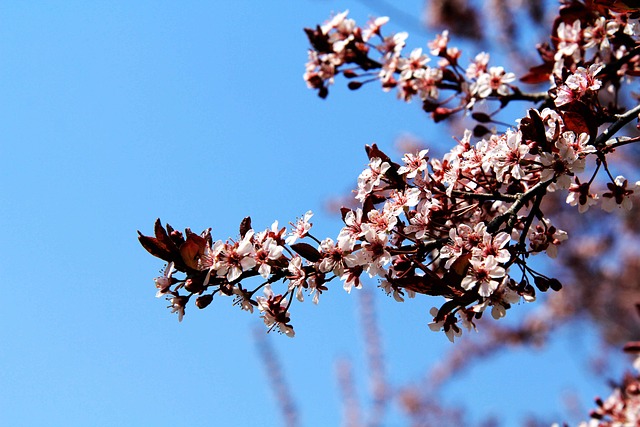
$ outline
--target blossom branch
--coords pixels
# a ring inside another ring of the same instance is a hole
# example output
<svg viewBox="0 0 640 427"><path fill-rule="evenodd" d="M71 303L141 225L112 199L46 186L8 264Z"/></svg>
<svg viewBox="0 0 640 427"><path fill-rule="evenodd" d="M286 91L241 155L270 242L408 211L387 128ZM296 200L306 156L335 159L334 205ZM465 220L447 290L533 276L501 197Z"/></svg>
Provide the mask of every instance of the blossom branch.
<svg viewBox="0 0 640 427"><path fill-rule="evenodd" d="M364 276L379 279L379 286L397 301L420 294L441 298L440 306L432 309L431 329L444 331L451 341L462 333L462 327L470 330L488 307L496 320L504 316L516 301L535 301L534 285L539 291L560 290L560 283L527 267L529 256L544 253L554 259L567 235L544 216L539 206L550 193L567 191L566 201L582 213L598 203L606 212L618 208L631 209L631 195L640 189L640 181L631 186L623 176L613 176L605 159L612 149L606 142L640 113L640 105L616 117L600 103L601 90L616 89L639 72L633 57L605 80L602 70L635 49L640 40L640 26L597 10L572 23L560 22L550 35L556 44L542 55L548 61L525 78L544 77L551 88L546 92L527 94L512 84L516 76L500 67L488 67L489 55L481 52L465 69L458 63L462 53L450 45L447 31L427 45L432 56L439 59L435 66L420 47L403 56L406 33L382 36L381 28L388 20L380 17L361 29L344 12L306 33L312 46L304 79L325 98L336 74L344 74L353 90L361 87L363 75L380 81L384 90L396 89L405 102L417 96L436 122L447 118L459 111L472 111L476 103L496 99L503 109L513 99L543 104L543 110L531 109L511 129L483 137L468 130L442 158L430 158L427 149L405 154L397 164L375 145L365 147L369 162L357 179L357 208L341 210L344 225L335 238L320 239L310 234L312 211L306 213L288 228L280 228L277 222L263 231L254 230L249 217L241 221L238 239L213 241L209 229L198 235L186 229L184 234L156 221L153 237L139 234L140 243L152 254L168 262L163 276L156 278L157 296L166 296L180 320L192 295L200 309L209 305L215 295L234 296L234 302L247 312L257 308L267 327L294 337L290 311L294 297L302 302L307 294L316 303L337 277L346 293L362 287ZM602 164L609 179L606 190L594 194L590 189ZM597 156L596 166L587 183L580 181L588 156ZM475 112L470 116L479 123L497 123L490 114ZM242 283L260 277L263 281L250 292ZM512 278L509 269L515 266L522 276L518 282ZM455 94L442 100L440 91L451 90ZM613 121L606 130L598 135L598 128ZM610 29L611 34L598 30L600 24ZM528 215L518 215L522 209L529 206ZM173 278L174 273L184 274L184 278ZM381 58L370 58L375 51Z"/></svg>
<svg viewBox="0 0 640 427"><path fill-rule="evenodd" d="M633 119L638 119L640 114L640 104L631 109L627 111L623 114L616 116L617 120L601 133L596 139L594 143L595 147L600 147L607 144L607 140L608 141L620 130L626 125L630 123Z"/></svg>

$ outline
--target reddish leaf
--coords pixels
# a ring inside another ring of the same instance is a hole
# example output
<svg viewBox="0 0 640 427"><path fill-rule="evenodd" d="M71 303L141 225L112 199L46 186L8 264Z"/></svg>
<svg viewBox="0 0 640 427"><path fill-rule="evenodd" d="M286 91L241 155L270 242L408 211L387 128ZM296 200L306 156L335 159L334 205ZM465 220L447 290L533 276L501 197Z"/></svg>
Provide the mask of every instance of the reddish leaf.
<svg viewBox="0 0 640 427"><path fill-rule="evenodd" d="M180 253L185 264L189 267L193 269L198 269L198 261L203 254L206 246L206 239L191 232L187 229L187 239L185 243L180 247Z"/></svg>
<svg viewBox="0 0 640 427"><path fill-rule="evenodd" d="M138 230L138 238L141 244L150 254L163 260L169 262L173 261L173 257L170 251L168 251L164 245L159 242L156 238L145 236Z"/></svg>
<svg viewBox="0 0 640 427"><path fill-rule="evenodd" d="M437 296L449 295L451 292L445 281L429 270L429 272L423 276L410 275L402 278L393 280L393 284L398 286L421 294Z"/></svg>
<svg viewBox="0 0 640 427"><path fill-rule="evenodd" d="M602 13L607 12L610 10L620 13L628 13L638 11L640 11L640 6L636 0L590 0L592 1L587 1L587 5L598 9Z"/></svg>
<svg viewBox="0 0 640 427"><path fill-rule="evenodd" d="M384 201L385 201L385 197L379 196L372 194L368 194L370 195L367 195L362 205L362 207L363 215L362 213L363 218L367 218L369 212L375 209L375 205Z"/></svg>
<svg viewBox="0 0 640 427"><path fill-rule="evenodd" d="M168 224L166 231L162 225L159 217L154 224L154 232L157 240L164 248L175 256L177 256L178 252L178 248L167 231L169 230L174 231Z"/></svg>
<svg viewBox="0 0 640 427"><path fill-rule="evenodd" d="M528 72L519 79L524 83L531 84L537 84L544 83L548 82L552 72L553 68L553 63L544 63L530 68Z"/></svg>
<svg viewBox="0 0 640 427"><path fill-rule="evenodd" d="M305 28L303 29L306 34L312 47L319 52L330 53L333 49L332 44L329 43L327 35L323 34L323 33L319 25L315 29Z"/></svg>
<svg viewBox="0 0 640 427"><path fill-rule="evenodd" d="M597 133L597 129L598 125L595 118L587 106L581 102L576 101L569 104L567 111L564 112L563 118L566 128L574 132L578 135L581 133L587 133L593 139Z"/></svg>
<svg viewBox="0 0 640 427"><path fill-rule="evenodd" d="M383 162L387 161L385 162L391 163L391 159L383 152L378 148L377 144L373 143L371 146L367 145L365 147L366 152L369 159L371 160L374 158L380 158Z"/></svg>
<svg viewBox="0 0 640 427"><path fill-rule="evenodd" d="M352 210L346 207L342 207L340 208L341 216L342 220L345 221L346 217L347 214L352 211Z"/></svg>
<svg viewBox="0 0 640 427"><path fill-rule="evenodd" d="M640 353L640 342L638 341L633 341L626 343L623 348L623 352L624 351L628 353Z"/></svg>
<svg viewBox="0 0 640 427"><path fill-rule="evenodd" d="M293 250L301 256L311 262L316 262L323 258L319 251L312 246L306 243L296 243L291 245L290 245Z"/></svg>
<svg viewBox="0 0 640 427"><path fill-rule="evenodd" d="M145 236L138 230L140 244L152 255L169 262L178 260L180 256L179 253L178 248L161 223L160 219L156 219L154 226L154 231L155 237ZM173 231L173 230L168 224L167 229Z"/></svg>
<svg viewBox="0 0 640 427"><path fill-rule="evenodd" d="M248 231L252 228L251 222L251 218L252 217L248 216L241 221L240 228L240 234L241 238L245 238L244 237Z"/></svg>

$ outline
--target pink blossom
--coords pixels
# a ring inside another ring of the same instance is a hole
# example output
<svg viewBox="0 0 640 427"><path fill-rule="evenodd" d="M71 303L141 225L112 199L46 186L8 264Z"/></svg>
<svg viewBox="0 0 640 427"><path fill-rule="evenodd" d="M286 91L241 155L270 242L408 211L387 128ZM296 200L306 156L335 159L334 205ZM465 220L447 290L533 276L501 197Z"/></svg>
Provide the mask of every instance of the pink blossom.
<svg viewBox="0 0 640 427"><path fill-rule="evenodd" d="M449 39L449 32L446 30L440 34L436 35L436 38L432 41L428 43L428 45L431 54L435 56L439 56L446 52L447 46Z"/></svg>
<svg viewBox="0 0 640 427"><path fill-rule="evenodd" d="M398 169L398 174L401 175L406 174L406 178L413 178L420 172L424 171L427 167L428 156L427 158L428 149L423 149L415 154L407 153L403 156L403 160L405 164Z"/></svg>
<svg viewBox="0 0 640 427"><path fill-rule="evenodd" d="M295 333L292 326L288 324L290 319L289 313L286 309L287 305L287 300L281 295L274 295L270 285L266 285L263 290L265 297L259 296L256 298L259 310L263 313L261 316L266 326L270 328L270 329L277 328L288 337L293 337Z"/></svg>
<svg viewBox="0 0 640 427"><path fill-rule="evenodd" d="M398 287L393 285L387 280L382 280L379 287L383 289L387 295L393 294L393 298L398 302L404 302L403 293ZM413 298L415 296L415 292L407 290L407 295L408 293L409 298Z"/></svg>
<svg viewBox="0 0 640 427"><path fill-rule="evenodd" d="M413 73L414 82L419 94L422 99L437 99L439 94L439 90L438 86L441 82L443 78L443 71L439 68L426 66L424 68L417 70Z"/></svg>
<svg viewBox="0 0 640 427"><path fill-rule="evenodd" d="M369 21L366 28L362 32L362 37L364 41L368 41L370 39L375 35L380 36L380 30L382 26L389 22L389 18L385 16L383 17L378 17Z"/></svg>
<svg viewBox="0 0 640 427"><path fill-rule="evenodd" d="M545 251L550 258L556 258L558 249L557 248L562 242L568 239L568 234L564 231L556 228L555 226L551 225L549 220L543 219L540 224L529 230L528 238L531 249L534 253Z"/></svg>
<svg viewBox="0 0 640 427"><path fill-rule="evenodd" d="M492 255L498 263L507 263L511 258L511 254L508 249L505 248L511 240L510 235L505 232L500 232L495 235L485 232L483 235L483 239L482 243L472 249L472 254L474 258L481 259Z"/></svg>
<svg viewBox="0 0 640 427"><path fill-rule="evenodd" d="M631 210L632 204L630 197L636 190L640 189L640 181L636 182L630 190L628 187L628 181L622 176L620 175L615 178L614 182L607 183L608 191L604 192L600 195L602 203L601 204L602 209L608 212L612 212L616 208L622 208L626 210Z"/></svg>
<svg viewBox="0 0 640 427"><path fill-rule="evenodd" d="M244 290L239 286L234 286L232 291L235 296L236 294L236 299L235 304L240 304L242 310L247 311L253 314L254 306L251 301L251 295L245 290Z"/></svg>
<svg viewBox="0 0 640 427"><path fill-rule="evenodd" d="M358 239L363 235L365 231L363 228L362 217L363 213L361 208L357 208L356 211L348 211L344 218L345 226L341 230L338 236L338 246L344 250L351 250Z"/></svg>
<svg viewBox="0 0 640 427"><path fill-rule="evenodd" d="M424 240L429 238L432 230L431 217L432 208L435 204L425 200L420 206L418 210L410 219L410 224L404 229L408 233L415 233L415 238L419 240Z"/></svg>
<svg viewBox="0 0 640 427"><path fill-rule="evenodd" d="M184 316L185 312L185 308L188 301L190 297L184 296L175 296L171 298L167 298L170 302L171 305L168 307L172 309L171 313L177 313L179 322L181 322Z"/></svg>
<svg viewBox="0 0 640 427"><path fill-rule="evenodd" d="M229 282L233 282L240 278L243 271L248 271L256 265L256 261L254 257L255 251L251 240L254 233L251 229L240 242L228 243L224 243L220 241L216 242L212 250L215 255L215 261L211 268L216 270L217 276L225 276Z"/></svg>
<svg viewBox="0 0 640 427"><path fill-rule="evenodd" d="M370 229L365 232L365 240L362 245L362 249L357 254L359 260L358 264L362 265L369 275L371 277L379 276L383 277L386 272L384 266L391 262L391 256L387 249L387 235L381 235L372 229Z"/></svg>
<svg viewBox="0 0 640 427"><path fill-rule="evenodd" d="M363 229L365 233L370 229L377 233L385 234L386 233L390 233L395 227L397 223L397 217L392 214L392 211L388 210L384 210L381 212L376 209L373 209L367 213L368 221L363 225Z"/></svg>
<svg viewBox="0 0 640 427"><path fill-rule="evenodd" d="M312 226L312 223L308 222L313 215L313 211L309 210L304 215L302 218L298 218L295 224L291 224L293 228L290 233L290 234L285 240L286 244L290 245L296 242L297 238L304 238Z"/></svg>
<svg viewBox="0 0 640 427"><path fill-rule="evenodd" d="M254 257L257 265L259 265L259 273L263 278L267 279L271 272L271 267L270 263L279 259L282 255L284 248L278 244L272 237L268 237L256 249Z"/></svg>
<svg viewBox="0 0 640 427"><path fill-rule="evenodd" d="M575 20L572 25L568 25L563 22L560 23L557 29L558 47L554 60L558 61L561 60L563 56L568 57L573 57L577 60L579 57L579 45L581 38L581 24L579 20Z"/></svg>
<svg viewBox="0 0 640 427"><path fill-rule="evenodd" d="M350 293L353 287L360 289L362 286L360 279L360 277L363 272L363 267L356 265L355 266L346 268L340 279L344 281L343 287L346 292Z"/></svg>
<svg viewBox="0 0 640 427"><path fill-rule="evenodd" d="M570 103L577 99L578 99L578 95L571 89L567 85L562 85L557 88L556 97L554 100L554 104L557 106L565 105Z"/></svg>
<svg viewBox="0 0 640 427"><path fill-rule="evenodd" d="M584 46L586 49L594 47L598 48L601 51L605 52L610 50L610 40L620 28L620 24L614 20L607 20L603 15L594 22L593 26L586 27L583 32L583 37L585 42Z"/></svg>
<svg viewBox="0 0 640 427"><path fill-rule="evenodd" d="M485 52L480 52L482 53L477 54L473 61L469 65L466 70L466 76L471 79L477 79L483 74L487 72L487 66L490 58L489 54Z"/></svg>
<svg viewBox="0 0 640 427"><path fill-rule="evenodd" d="M503 67L491 67L487 73L484 73L479 76L475 85L475 90L471 91L477 94L481 98L485 98L493 94L505 96L509 94L510 88L509 83L515 80L515 74L510 72L506 73Z"/></svg>
<svg viewBox="0 0 640 427"><path fill-rule="evenodd" d="M385 37L381 44L377 45L377 49L387 58L392 57L397 57L405 46L408 33L404 32L400 32L393 35Z"/></svg>
<svg viewBox="0 0 640 427"><path fill-rule="evenodd" d="M470 261L471 267L464 279L462 280L461 285L465 290L469 290L477 286L478 286L478 293L484 297L489 297L498 286L500 282L496 280L504 277L506 273L505 269L503 267L499 266L497 261L493 255L490 255L483 259L478 259L472 258Z"/></svg>
<svg viewBox="0 0 640 427"><path fill-rule="evenodd" d="M155 284L158 289L156 294L156 298L166 294L170 292L170 287L172 284L172 275L174 271L174 262L169 262L165 268L163 275L154 279Z"/></svg>
<svg viewBox="0 0 640 427"><path fill-rule="evenodd" d="M384 210L389 212L393 215L398 216L407 208L415 206L420 202L422 191L418 188L411 187L403 191L394 190L392 191L386 204Z"/></svg>
<svg viewBox="0 0 640 427"><path fill-rule="evenodd" d="M426 63L430 61L430 58L422 53L422 48L416 48L410 53L409 57L405 58L400 58L397 65L397 69L400 73L400 78L404 80L408 80L414 77L414 73L419 70L424 69Z"/></svg>
<svg viewBox="0 0 640 427"><path fill-rule="evenodd" d="M522 132L507 131L504 138L499 139L501 143L496 151L500 154L495 164L496 168L496 175L498 180L503 181L505 174L510 174L515 180L522 180L525 176L525 172L522 166L529 153L529 146L522 142Z"/></svg>
<svg viewBox="0 0 640 427"><path fill-rule="evenodd" d="M358 178L358 192L356 196L356 199L363 202L367 195L373 191L373 189L379 185L382 177L390 167L389 162L384 162L379 158L372 158L369 164L369 167L362 172Z"/></svg>
<svg viewBox="0 0 640 427"><path fill-rule="evenodd" d="M340 247L339 242L337 245L331 238L326 238L320 243L319 250L323 256L322 261L318 264L318 269L323 273L333 272L337 276L342 276L346 268L355 266L357 264L357 260L355 256L347 251L350 250Z"/></svg>
<svg viewBox="0 0 640 427"><path fill-rule="evenodd" d="M286 276L289 281L289 290L296 289L296 296L299 301L303 301L304 300L302 292L303 288L307 285L306 281L307 277L306 273L302 266L302 260L300 256L296 255L291 258L288 265L288 269L289 275Z"/></svg>
<svg viewBox="0 0 640 427"><path fill-rule="evenodd" d="M602 84L600 80L595 77L604 67L604 64L591 64L588 70L583 67L578 67L575 72L566 79L565 84L571 89L577 92L581 96L590 91L594 92L600 89Z"/></svg>
<svg viewBox="0 0 640 427"><path fill-rule="evenodd" d="M580 183L578 177L575 177L575 183L570 185L566 201L569 205L574 206L578 205L579 214L587 211L590 206L597 204L599 197L597 194L590 192L590 187L589 183Z"/></svg>

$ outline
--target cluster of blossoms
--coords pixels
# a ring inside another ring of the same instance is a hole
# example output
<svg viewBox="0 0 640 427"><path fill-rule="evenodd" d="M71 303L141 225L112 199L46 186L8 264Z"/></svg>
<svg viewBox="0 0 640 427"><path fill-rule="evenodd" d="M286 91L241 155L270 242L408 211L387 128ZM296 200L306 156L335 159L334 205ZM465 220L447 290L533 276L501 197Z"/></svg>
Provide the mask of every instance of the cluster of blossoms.
<svg viewBox="0 0 640 427"><path fill-rule="evenodd" d="M307 293L316 303L332 281L341 281L346 292L362 287L363 277L378 278L381 288L398 301L420 294L441 298L441 305L432 309L431 329L444 331L451 341L466 328L471 330L487 308L497 320L518 301L533 301L537 291L560 290L561 283L530 268L528 258L543 252L553 259L568 235L544 215L543 199L548 192L567 191L566 201L581 213L598 204L606 211L631 208L630 196L640 188L620 175L613 177L606 156L638 137L613 138L617 131L638 117L640 105L624 113L616 103L601 105L600 96L619 89L622 77L633 77L639 60L637 22L623 13L599 12L573 0L561 8L562 22L573 19L579 9L578 25L557 25L556 48L547 47L549 61L535 70L551 83L550 90L539 97L528 97L510 83L516 78L499 67L488 67L488 54L479 54L466 70L458 66L459 50L448 47L448 34L442 33L428 48L441 59L436 67L429 67L430 59L417 48L406 58L401 53L406 37L404 33L383 37L380 29L388 20L380 17L361 30L344 12L314 30L306 30L313 47L304 79L326 97L327 86L338 72L350 78L373 74L387 88L396 87L404 100L418 94L423 100L426 109L441 118L454 112L437 99L440 89L453 89L462 100L460 109L472 108L475 101L492 96L504 103L512 99L542 100L542 107L529 110L514 128L481 139L469 130L443 158L429 158L427 149L405 154L400 163L396 163L376 146L367 146L368 164L358 178L355 198L360 207L342 210L343 227L335 238L320 240L311 234L311 211L295 222L289 230L275 223L264 231L254 231L249 217L241 222L239 239L214 242L209 229L198 235L187 229L184 234L156 221L155 237L140 235L140 242L152 254L168 262L164 275L155 280L159 296L166 296L181 319L191 298L200 309L209 305L216 294L230 296L246 312L258 309L266 325L292 337L294 333L289 310L294 299L302 301ZM590 42L597 36L593 26L603 18L603 29L609 27L608 44ZM593 190L595 177L602 171L608 181L602 191ZM380 62L369 58L370 49L382 54ZM258 280L257 287L246 287L249 279ZM588 61L584 58L588 50L596 51ZM177 270L185 275L179 279L173 275ZM569 30L577 47L570 44Z"/></svg>
<svg viewBox="0 0 640 427"><path fill-rule="evenodd" d="M621 384L617 385L611 395L604 400L600 399L596 399L597 408L591 411L589 422L582 422L579 427L606 427L629 426L636 426L640 424L640 378L631 374L627 374L624 378Z"/></svg>
<svg viewBox="0 0 640 427"><path fill-rule="evenodd" d="M612 384L613 388L612 392L606 399L596 398L595 402L598 407L590 412L590 420L585 422L580 423L579 427L609 427L636 426L640 425L640 375L627 372L620 383L616 384ZM636 371L640 371L640 342L636 341L630 341L624 347L624 351L636 357L633 365ZM640 305L636 303L636 310L640 312ZM552 427L560 427L557 423Z"/></svg>
<svg viewBox="0 0 640 427"><path fill-rule="evenodd" d="M499 100L501 110L511 101L548 101L547 93L527 93L515 84L516 76L502 67L489 65L490 55L485 52L478 53L464 68L460 63L462 50L449 46L449 35L446 30L427 45L430 56L420 48L413 49L408 55L403 52L408 36L405 32L383 36L382 28L388 21L387 17L373 19L364 27L360 27L344 12L335 15L331 20L313 29L305 29L311 45L304 78L310 88L316 89L323 99L328 95L328 88L339 74L350 80L349 89L358 89L365 83L378 80L385 92L395 88L399 98L408 101L417 96L422 102L424 110L430 113L435 121L440 121L460 111L472 111L477 103L490 99ZM538 50L543 63L532 68L521 80L526 83L550 82L557 86L556 105L563 105L595 93L599 88L593 76L607 63L614 65L607 70L608 78L612 83L625 77L638 75L640 71L637 43L640 32L640 22L636 13L617 12L613 9L584 4L575 0L565 0L560 8L551 37L552 44L539 44ZM593 64L587 71L579 66L587 63ZM566 79L566 73L579 71L570 79ZM609 89L617 91L620 85L612 85Z"/></svg>
<svg viewBox="0 0 640 427"><path fill-rule="evenodd" d="M239 239L213 242L209 230L197 235L187 230L185 235L156 222L155 237L140 236L141 243L153 254L169 262L164 275L156 279L158 296L167 295L175 312L182 316L187 302L195 295L197 307L203 308L209 304L216 293L231 296L245 310L259 309L266 324L290 335L294 334L288 311L293 298L303 301L305 292L312 295L316 304L330 281L338 278L347 292L362 287L362 275L381 279L380 286L399 301L416 293L444 297L443 306L432 311L434 318L431 328L444 330L451 339L462 331L458 323L470 329L488 306L494 319L503 317L510 306L521 300L530 301L535 298L534 286L543 291L560 288L560 284L527 266L527 257L544 251L553 258L567 234L553 226L541 210L541 201L547 191L568 189L567 201L583 211L601 199L603 208L630 206L629 197L633 193L622 176L612 180L606 192L591 194L575 175L584 171L587 155L597 156L611 148L605 144L593 146L587 133L577 134L564 122L562 112L549 109L540 112L532 109L516 129L472 143L470 131L441 159L429 159L427 150L404 154L402 165L395 163L375 146L367 147L369 165L359 176L356 198L362 205L356 209L343 209L344 226L335 239L318 240L310 234L312 213L308 212L287 230L275 223L268 229L258 232L252 230L250 219L242 221ZM252 291L244 287L243 281L252 277L262 277L262 283ZM272 288L279 281L285 282L284 290L276 295ZM174 269L187 274L181 281L173 276ZM315 245L298 240L315 240ZM255 295L261 288L263 295Z"/></svg>
<svg viewBox="0 0 640 427"><path fill-rule="evenodd" d="M408 35L404 32L386 36L382 36L381 27L389 21L387 17L371 20L365 28L358 27L353 19L347 18L348 11L334 16L329 22L315 28L305 30L312 46L304 78L310 88L317 89L322 98L328 96L328 86L333 83L336 75L341 74L352 80L348 86L352 89L358 89L366 82L379 80L385 92L395 88L399 98L408 101L416 97L422 100L424 109L432 114L435 120L441 120L458 111L471 108L477 100L499 97L510 97L514 99L536 99L535 95L523 95L516 87L510 84L515 81L515 75L499 66L489 66L489 53L479 53L466 69L460 66L459 61L462 53L458 48L449 46L449 36L447 31L440 34L428 45L429 52L437 61L418 48L413 49L407 57L403 52ZM440 99L442 90L453 91L455 95L444 100ZM459 105L449 107L453 98L459 99ZM376 59L369 55L376 53Z"/></svg>

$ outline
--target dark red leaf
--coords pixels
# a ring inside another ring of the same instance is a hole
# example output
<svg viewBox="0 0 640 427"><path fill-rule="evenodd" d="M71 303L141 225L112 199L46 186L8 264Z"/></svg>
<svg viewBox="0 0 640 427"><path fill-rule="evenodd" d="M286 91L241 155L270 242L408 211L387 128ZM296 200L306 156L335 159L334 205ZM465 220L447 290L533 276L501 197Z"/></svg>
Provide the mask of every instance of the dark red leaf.
<svg viewBox="0 0 640 427"><path fill-rule="evenodd" d="M341 215L342 220L345 221L346 217L347 214L352 211L350 208L345 207L341 207L340 209Z"/></svg>
<svg viewBox="0 0 640 427"><path fill-rule="evenodd" d="M171 252L167 250L165 246L159 242L156 238L145 236L140 232L138 230L138 238L141 244L150 254L163 260L169 262L173 261L173 256Z"/></svg>
<svg viewBox="0 0 640 427"><path fill-rule="evenodd" d="M528 72L519 79L524 83L531 84L537 84L544 83L548 82L552 72L553 68L553 63L544 63L530 68Z"/></svg>
<svg viewBox="0 0 640 427"><path fill-rule="evenodd" d="M185 264L192 269L198 269L198 261L203 254L206 246L206 239L194 233L187 229L187 239L184 244L180 248L180 253Z"/></svg>
<svg viewBox="0 0 640 427"><path fill-rule="evenodd" d="M389 163L391 163L391 159L383 152L378 148L377 144L373 143L370 147L369 145L365 145L365 149L369 160L371 160L375 158L380 158L383 162L385 161Z"/></svg>
<svg viewBox="0 0 640 427"><path fill-rule="evenodd" d="M624 345L623 350L624 351L628 353L640 353L640 341L631 341L633 342L629 342Z"/></svg>
<svg viewBox="0 0 640 427"><path fill-rule="evenodd" d="M319 251L309 244L305 243L295 243L290 245L293 250L301 256L311 262L316 262L323 258Z"/></svg>
<svg viewBox="0 0 640 427"><path fill-rule="evenodd" d="M241 221L240 228L240 234L241 238L245 238L244 237L248 231L252 228L251 222L251 218L252 217L248 216Z"/></svg>

